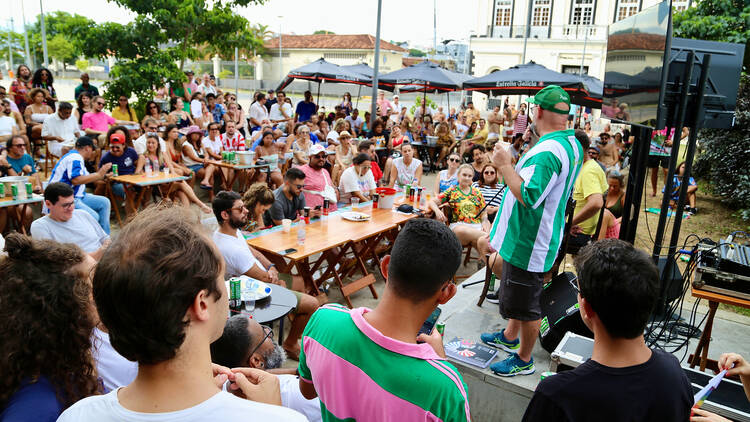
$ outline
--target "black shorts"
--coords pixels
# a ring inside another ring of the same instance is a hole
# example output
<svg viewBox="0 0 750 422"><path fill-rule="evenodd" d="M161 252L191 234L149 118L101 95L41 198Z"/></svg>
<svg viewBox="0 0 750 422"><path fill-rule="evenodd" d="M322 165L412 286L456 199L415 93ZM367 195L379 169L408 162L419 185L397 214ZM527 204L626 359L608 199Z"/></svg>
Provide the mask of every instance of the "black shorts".
<svg viewBox="0 0 750 422"><path fill-rule="evenodd" d="M667 170L669 163L670 156L649 155L647 163L647 167L651 169L661 167Z"/></svg>
<svg viewBox="0 0 750 422"><path fill-rule="evenodd" d="M591 240L591 235L588 235L581 233L569 236L569 245L576 247L581 248L587 245Z"/></svg>
<svg viewBox="0 0 750 422"><path fill-rule="evenodd" d="M507 262L503 263L501 282L500 285L500 295L499 310L502 317L506 319L514 319L522 321L534 321L541 319L541 311L540 298L543 287L543 282L544 274L540 273L530 272L514 266Z"/></svg>

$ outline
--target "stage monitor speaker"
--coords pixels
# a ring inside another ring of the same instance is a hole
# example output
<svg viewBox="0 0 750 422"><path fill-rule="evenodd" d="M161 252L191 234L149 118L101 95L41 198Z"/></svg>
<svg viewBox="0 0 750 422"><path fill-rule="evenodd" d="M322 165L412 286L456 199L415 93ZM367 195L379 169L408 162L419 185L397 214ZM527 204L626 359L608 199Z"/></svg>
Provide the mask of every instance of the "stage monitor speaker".
<svg viewBox="0 0 750 422"><path fill-rule="evenodd" d="M654 316L663 316L669 304L673 301L677 299L682 295L683 285L683 277L675 261L666 257L659 257L657 265L660 277L660 293L654 313Z"/></svg>
<svg viewBox="0 0 750 422"><path fill-rule="evenodd" d="M551 354L568 331L593 339L593 334L584 324L580 315L576 291L570 283L576 276L570 272L565 272L554 277L551 281L543 290L540 300L541 304L542 318L539 337L542 347Z"/></svg>

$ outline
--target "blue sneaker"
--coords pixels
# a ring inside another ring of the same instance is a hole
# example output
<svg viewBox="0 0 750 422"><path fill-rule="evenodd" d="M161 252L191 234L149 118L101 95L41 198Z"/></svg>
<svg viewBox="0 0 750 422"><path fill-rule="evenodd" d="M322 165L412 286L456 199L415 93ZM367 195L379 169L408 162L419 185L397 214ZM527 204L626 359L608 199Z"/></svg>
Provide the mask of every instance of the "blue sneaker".
<svg viewBox="0 0 750 422"><path fill-rule="evenodd" d="M509 353L513 353L519 349L520 345L520 340L518 339L511 341L507 340L504 336L504 329L499 332L495 333L482 333L480 337L483 342L493 347L498 348L505 351Z"/></svg>
<svg viewBox="0 0 750 422"><path fill-rule="evenodd" d="M492 364L490 367L494 374L505 377L511 377L517 375L527 375L535 372L534 362L532 357L529 362L525 362L515 353L512 354L502 361Z"/></svg>

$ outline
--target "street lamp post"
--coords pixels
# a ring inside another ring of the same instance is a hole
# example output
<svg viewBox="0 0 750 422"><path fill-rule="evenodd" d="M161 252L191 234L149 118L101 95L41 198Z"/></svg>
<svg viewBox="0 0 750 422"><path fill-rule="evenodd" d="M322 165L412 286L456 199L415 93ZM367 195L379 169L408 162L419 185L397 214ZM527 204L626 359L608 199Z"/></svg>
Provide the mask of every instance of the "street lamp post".
<svg viewBox="0 0 750 422"><path fill-rule="evenodd" d="M34 68L33 59L30 54L28 35L25 18L24 1L20 0L21 2L22 16L24 33L25 51L27 63L32 68Z"/></svg>
<svg viewBox="0 0 750 422"><path fill-rule="evenodd" d="M43 65L46 69L48 66L48 54L47 49L46 28L45 17L43 9L43 0L39 0L40 5L41 27L42 42L43 52Z"/></svg>
<svg viewBox="0 0 750 422"><path fill-rule="evenodd" d="M283 56L282 35L282 22L283 16L278 16L279 20L279 81L283 80Z"/></svg>
<svg viewBox="0 0 750 422"><path fill-rule="evenodd" d="M382 0L378 0L376 34L375 44L374 63L374 74L372 82L372 92L371 115L370 122L368 122L368 127L372 128L377 117L377 105L378 83L379 66L380 44L381 14L382 4Z"/></svg>

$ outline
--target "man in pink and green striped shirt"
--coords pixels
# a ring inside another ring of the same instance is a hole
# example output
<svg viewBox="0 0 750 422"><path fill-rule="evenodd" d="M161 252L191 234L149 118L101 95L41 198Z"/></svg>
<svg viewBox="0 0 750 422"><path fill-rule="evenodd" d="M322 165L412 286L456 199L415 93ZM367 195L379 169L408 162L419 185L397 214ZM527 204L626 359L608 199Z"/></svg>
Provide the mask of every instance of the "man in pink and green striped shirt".
<svg viewBox="0 0 750 422"><path fill-rule="evenodd" d="M441 335L435 331L430 334L417 334L423 323L437 306L445 303L455 295L456 289L451 280L460 263L462 248L456 237L445 225L433 220L415 219L406 224L395 241L390 260L382 263L388 278L383 295L376 309L359 308L351 310L339 305L326 305L314 313L304 332L299 362L300 390L306 398L320 397L323 421L385 422L390 421L471 421L466 385L456 368L446 361Z"/></svg>

